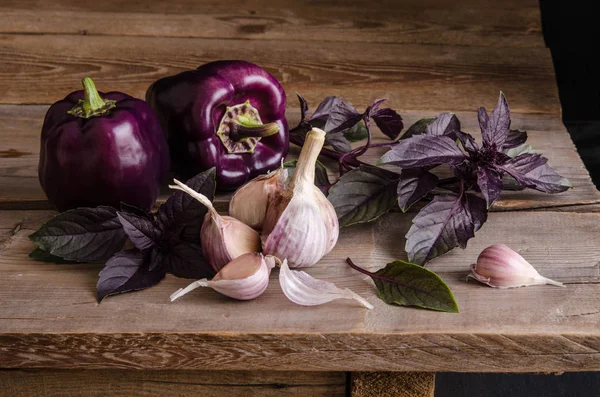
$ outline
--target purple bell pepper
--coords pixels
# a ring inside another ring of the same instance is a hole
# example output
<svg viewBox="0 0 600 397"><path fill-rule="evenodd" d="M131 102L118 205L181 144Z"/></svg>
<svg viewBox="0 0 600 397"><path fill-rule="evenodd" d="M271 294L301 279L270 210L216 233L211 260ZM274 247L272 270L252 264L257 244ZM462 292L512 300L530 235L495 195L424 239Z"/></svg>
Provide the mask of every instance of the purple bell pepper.
<svg viewBox="0 0 600 397"><path fill-rule="evenodd" d="M87 77L82 80L84 90L76 91L51 106L46 115L42 129L39 168L39 181L49 200L61 211L79 207L88 207L107 205L118 208L121 202L137 206L145 210L151 209L159 193L160 184L168 171L170 163L168 146L156 115L147 103L120 92L99 93L91 79Z"/></svg>
<svg viewBox="0 0 600 397"><path fill-rule="evenodd" d="M289 142L288 126L285 118L286 98L283 88L275 78L257 65L242 61L218 61L203 65L197 69L161 79L152 84L147 91L146 100L156 112L167 135L174 169L179 175L190 176L216 166L217 189L222 190L233 190L256 176L278 168L287 153Z"/></svg>

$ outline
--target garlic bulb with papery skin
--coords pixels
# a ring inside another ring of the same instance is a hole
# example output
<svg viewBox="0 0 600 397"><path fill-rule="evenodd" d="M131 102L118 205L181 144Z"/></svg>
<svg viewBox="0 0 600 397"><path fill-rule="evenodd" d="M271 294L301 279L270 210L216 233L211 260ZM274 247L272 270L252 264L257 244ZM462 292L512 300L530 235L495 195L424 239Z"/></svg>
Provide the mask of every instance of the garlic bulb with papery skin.
<svg viewBox="0 0 600 397"><path fill-rule="evenodd" d="M207 261L216 272L220 271L223 267L234 259L243 254L260 251L260 235L253 229L242 222L232 217L219 215L208 198L190 188L181 182L175 179L176 186L170 185L170 188L183 191L187 193L207 207L208 211L205 216L201 231L201 244L204 256Z"/></svg>
<svg viewBox="0 0 600 397"><path fill-rule="evenodd" d="M471 265L471 272L466 278L473 278L482 283L495 288L513 288L525 286L549 284L564 287L562 283L547 278L540 275L532 265L516 252L504 244L500 244L490 246L483 250L477 259L477 263Z"/></svg>
<svg viewBox="0 0 600 397"><path fill-rule="evenodd" d="M262 229L267 210L269 198L280 189L282 185L287 178L287 169L280 168L268 174L259 176L255 178L239 188L233 195L229 205L229 215L241 221L247 225L257 230Z"/></svg>
<svg viewBox="0 0 600 397"><path fill-rule="evenodd" d="M193 282L185 288L178 290L170 296L170 300L173 301L199 287L209 287L222 294L231 298L241 300L251 300L261 295L268 286L270 271L278 262L277 258L270 256L264 256L259 253L247 253L234 259L222 268L215 276L212 280L204 279Z"/></svg>
<svg viewBox="0 0 600 397"><path fill-rule="evenodd" d="M288 265L285 259L280 268L279 282L282 289L287 298L298 305L309 306L315 306L330 302L339 299L351 299L355 300L368 309L373 309L373 306L363 298L349 289L340 289L332 283L316 279L303 271L291 270Z"/></svg>
<svg viewBox="0 0 600 397"><path fill-rule="evenodd" d="M291 267L302 267L311 266L332 250L336 243L339 235L339 225L336 213L334 208L321 191L314 183L316 161L325 140L325 132L314 127L307 135L297 163L296 170L289 183L278 190L270 197L262 232L263 252L281 258L286 258Z"/></svg>

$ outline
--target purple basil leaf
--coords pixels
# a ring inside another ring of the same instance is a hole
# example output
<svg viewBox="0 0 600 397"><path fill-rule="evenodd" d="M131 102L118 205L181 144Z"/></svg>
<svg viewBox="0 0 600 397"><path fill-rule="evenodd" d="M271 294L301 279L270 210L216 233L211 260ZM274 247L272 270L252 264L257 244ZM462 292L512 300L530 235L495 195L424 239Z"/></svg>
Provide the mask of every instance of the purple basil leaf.
<svg viewBox="0 0 600 397"><path fill-rule="evenodd" d="M439 136L446 135L453 131L460 131L460 123L457 117L453 113L446 112L442 113L430 123L427 126L426 130L426 134Z"/></svg>
<svg viewBox="0 0 600 397"><path fill-rule="evenodd" d="M149 220L153 220L154 218L153 214L137 207L126 203L121 202L120 204L120 208L121 212L123 212L136 215L142 217L143 217Z"/></svg>
<svg viewBox="0 0 600 397"><path fill-rule="evenodd" d="M398 137L402 130L404 125L401 116L397 112L390 108L384 108L370 114L380 131L384 134L391 139L394 140Z"/></svg>
<svg viewBox="0 0 600 397"><path fill-rule="evenodd" d="M516 180L520 185L547 193L557 193L565 191L572 187L569 181L565 178L561 176L547 164L548 159L538 154L525 153L518 156L513 159L510 159L503 164L497 167L506 172Z"/></svg>
<svg viewBox="0 0 600 397"><path fill-rule="evenodd" d="M345 137L343 133L341 132L332 133L328 132L325 137L325 144L329 145L337 151L341 153L346 153L352 150L350 143Z"/></svg>
<svg viewBox="0 0 600 397"><path fill-rule="evenodd" d="M381 164L391 164L406 168L423 167L443 164L456 165L461 164L466 158L465 154L463 153L452 138L445 136L423 135L417 135L408 139L402 140L393 145L392 149L382 156L378 163Z"/></svg>
<svg viewBox="0 0 600 397"><path fill-rule="evenodd" d="M491 168L483 166L478 169L477 174L477 183L480 189L482 194L486 200L487 208L489 208L492 204L500 195L502 191L502 178L500 174L495 170Z"/></svg>
<svg viewBox="0 0 600 397"><path fill-rule="evenodd" d="M135 249L117 252L113 257L109 259L100 273L97 285L97 298L98 302L102 301L106 296L145 289L155 285L163 279L165 275L165 271L162 267L154 271L149 271L147 261L149 256L148 253L143 253Z"/></svg>
<svg viewBox="0 0 600 397"><path fill-rule="evenodd" d="M333 108L337 106L340 102L344 101L341 98L334 96L327 97L320 103L315 111L308 120L312 125L312 121L321 119L323 120L327 120Z"/></svg>
<svg viewBox="0 0 600 397"><path fill-rule="evenodd" d="M458 130L450 133L449 136L454 139L460 141L466 151L470 152L478 152L479 148L474 138L469 134Z"/></svg>
<svg viewBox="0 0 600 397"><path fill-rule="evenodd" d="M406 139L411 137L417 135L425 134L427 130L428 125L437 118L422 118L409 127L407 131L399 139Z"/></svg>
<svg viewBox="0 0 600 397"><path fill-rule="evenodd" d="M478 110L478 118L480 129L483 135L488 130L489 118L489 117L485 108L481 106Z"/></svg>
<svg viewBox="0 0 600 397"><path fill-rule="evenodd" d="M57 215L45 223L35 232L28 237L39 246L42 250L48 253L70 261L89 262L108 259L115 253L122 249L127 239L126 235L117 217L117 210L108 206L101 206L94 208L80 208L66 211Z"/></svg>
<svg viewBox="0 0 600 397"><path fill-rule="evenodd" d="M214 273L210 265L205 261L201 247L199 245L190 243L183 241L174 241L172 245L166 250L153 249L150 256L151 263L150 268L163 267L169 273L173 274L177 277L195 279L207 278L212 277Z"/></svg>
<svg viewBox="0 0 600 397"><path fill-rule="evenodd" d="M341 132L353 126L363 118L363 115L357 112L357 110L348 103L340 99L339 101L331 110L325 126L325 132L332 133Z"/></svg>
<svg viewBox="0 0 600 397"><path fill-rule="evenodd" d="M308 112L308 104L306 100L298 93L296 93L297 96L300 104L301 118L301 122L305 120Z"/></svg>
<svg viewBox="0 0 600 397"><path fill-rule="evenodd" d="M379 111L379 108L382 103L388 99L384 98L381 98L383 99L378 99L373 102L366 110L364 114L365 117L372 117L375 113Z"/></svg>
<svg viewBox="0 0 600 397"><path fill-rule="evenodd" d="M175 191L164 204L159 207L157 219L164 238L178 237L183 240L193 243L199 243L200 231L207 209L200 203L189 195L181 191ZM186 182L188 186L207 197L212 201L214 197L215 189L215 169L212 168L197 175Z"/></svg>
<svg viewBox="0 0 600 397"><path fill-rule="evenodd" d="M408 253L409 261L421 265L430 260L446 253L457 246L465 248L468 240L473 237L476 229L485 221L486 213L484 200L473 195L460 196L446 195L436 195L432 201L422 209L413 220L413 224L406 236L406 252Z"/></svg>
<svg viewBox="0 0 600 397"><path fill-rule="evenodd" d="M426 195L436 187L439 180L438 177L425 169L421 168L416 168L412 169L403 169L400 175L400 179L397 190L398 198L398 203L401 210L405 212L415 203Z"/></svg>
<svg viewBox="0 0 600 397"><path fill-rule="evenodd" d="M361 166L346 173L330 188L328 198L335 208L339 221L340 226L347 226L358 223L370 222L393 208L397 201L396 193L398 181L398 174L380 168L368 166Z"/></svg>
<svg viewBox="0 0 600 397"><path fill-rule="evenodd" d="M152 221L134 214L130 214L125 212L118 212L118 217L123 227L123 229L135 247L141 250L149 248L157 244L161 237L161 231Z"/></svg>
<svg viewBox="0 0 600 397"><path fill-rule="evenodd" d="M66 260L60 257L50 254L43 250L39 247L36 247L28 256L32 259L41 262L47 262L57 264L76 264L81 262L79 262Z"/></svg>
<svg viewBox="0 0 600 397"><path fill-rule="evenodd" d="M511 123L509 106L503 93L501 92L496 106L490 115L489 118L485 124L485 129L482 127L483 144L488 147L495 146L498 150L502 150L509 133ZM481 124L481 111L485 112L485 108L480 108L480 126Z"/></svg>
<svg viewBox="0 0 600 397"><path fill-rule="evenodd" d="M526 142L528 137L526 131L514 130L510 130L506 139L503 146L503 151L507 151L509 149L515 148L522 145Z"/></svg>

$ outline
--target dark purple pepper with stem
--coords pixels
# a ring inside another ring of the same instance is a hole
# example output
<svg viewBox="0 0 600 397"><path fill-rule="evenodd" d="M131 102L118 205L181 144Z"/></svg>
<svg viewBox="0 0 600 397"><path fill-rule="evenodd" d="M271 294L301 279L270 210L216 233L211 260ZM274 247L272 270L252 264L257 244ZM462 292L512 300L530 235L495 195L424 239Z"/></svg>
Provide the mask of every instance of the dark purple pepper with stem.
<svg viewBox="0 0 600 397"><path fill-rule="evenodd" d="M289 142L287 122L285 118L286 98L283 88L275 78L259 66L243 61L219 61L206 64L195 70L183 72L177 75L160 79L150 86L145 98L156 112L167 135L175 172L186 177L214 167L216 171L217 189L222 190L232 190L257 176L278 168L287 153Z"/></svg>
<svg viewBox="0 0 600 397"><path fill-rule="evenodd" d="M156 115L147 103L120 92L99 93L92 80L87 77L82 80L84 90L76 91L51 106L46 115L42 129L39 168L39 181L49 200L60 211L81 207L91 207L107 205L117 208L123 202L147 210L151 209L158 195L160 185L169 168L170 161L167 143Z"/></svg>

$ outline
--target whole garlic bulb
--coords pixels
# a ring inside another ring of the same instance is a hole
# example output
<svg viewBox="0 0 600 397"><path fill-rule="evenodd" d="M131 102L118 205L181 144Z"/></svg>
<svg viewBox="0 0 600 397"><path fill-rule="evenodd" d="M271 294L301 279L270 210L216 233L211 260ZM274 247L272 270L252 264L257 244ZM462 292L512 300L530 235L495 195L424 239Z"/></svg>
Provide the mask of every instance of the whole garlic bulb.
<svg viewBox="0 0 600 397"><path fill-rule="evenodd" d="M287 260L291 267L302 267L311 266L332 250L336 243L339 235L339 225L336 213L334 208L321 191L314 183L316 162L325 139L325 132L314 127L307 135L297 163L296 170L289 183L282 186L270 195L262 232L263 252Z"/></svg>
<svg viewBox="0 0 600 397"><path fill-rule="evenodd" d="M201 245L204 256L215 272L219 272L225 265L241 255L248 253L260 251L260 235L253 229L242 222L230 216L221 216L215 209L209 199L205 196L193 190L183 183L175 179L174 181L177 186L169 185L170 188L184 191L207 207L208 211L205 216L201 231Z"/></svg>
<svg viewBox="0 0 600 397"><path fill-rule="evenodd" d="M241 300L248 300L253 299L261 295L267 288L269 281L270 271L279 260L271 256L264 256L259 253L247 253L234 259L222 268L215 276L212 280L203 279L193 282L185 288L178 290L170 296L170 300L173 301L199 287L209 287L222 294L231 298Z"/></svg>

